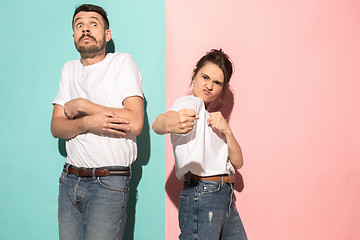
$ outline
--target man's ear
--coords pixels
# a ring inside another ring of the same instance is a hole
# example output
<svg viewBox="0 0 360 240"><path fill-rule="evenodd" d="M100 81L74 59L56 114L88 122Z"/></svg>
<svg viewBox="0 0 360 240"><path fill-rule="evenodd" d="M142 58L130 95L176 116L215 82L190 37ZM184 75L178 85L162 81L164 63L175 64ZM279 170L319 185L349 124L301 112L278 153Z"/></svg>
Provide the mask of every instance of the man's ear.
<svg viewBox="0 0 360 240"><path fill-rule="evenodd" d="M110 41L112 37L112 33L110 29L106 29L105 32L105 38L106 42L109 42Z"/></svg>

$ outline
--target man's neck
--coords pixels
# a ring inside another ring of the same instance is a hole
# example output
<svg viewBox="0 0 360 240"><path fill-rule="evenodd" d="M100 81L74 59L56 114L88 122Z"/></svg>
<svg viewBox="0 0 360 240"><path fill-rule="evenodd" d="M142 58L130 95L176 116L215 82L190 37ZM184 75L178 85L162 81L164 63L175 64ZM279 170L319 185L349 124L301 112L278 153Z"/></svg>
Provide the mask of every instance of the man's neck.
<svg viewBox="0 0 360 240"><path fill-rule="evenodd" d="M92 65L102 61L103 59L104 61L105 55L106 57L105 51L100 54L94 55L91 56L82 54L81 56L81 60L80 60L83 65L86 66Z"/></svg>

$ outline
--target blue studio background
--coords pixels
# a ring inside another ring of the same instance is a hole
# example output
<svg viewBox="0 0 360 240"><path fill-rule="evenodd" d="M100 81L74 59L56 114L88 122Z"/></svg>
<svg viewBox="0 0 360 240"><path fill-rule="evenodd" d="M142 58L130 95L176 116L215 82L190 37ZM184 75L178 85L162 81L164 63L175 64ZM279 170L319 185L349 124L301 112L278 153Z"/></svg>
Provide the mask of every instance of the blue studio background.
<svg viewBox="0 0 360 240"><path fill-rule="evenodd" d="M66 61L80 58L73 44L71 22L73 13L76 7L84 3L90 3L102 6L108 13L115 51L128 52L132 55L143 77L143 88L146 106L145 121L143 132L138 138L139 158L133 165L127 225L124 239L164 239L165 139L154 134L151 129L151 124L157 114L165 110L165 45L164 0L153 1L139 0L129 1L110 0L86 2L65 0L61 1L47 1L43 0L25 1L14 0L2 2L0 19L2 23L0 50L2 54L0 61L1 78L0 97L1 110L0 127L1 194L0 203L0 239L37 239L58 239L57 207L58 181L65 159L65 155L63 142L53 138L50 132L50 124L53 107L51 103L57 92L62 66Z"/></svg>

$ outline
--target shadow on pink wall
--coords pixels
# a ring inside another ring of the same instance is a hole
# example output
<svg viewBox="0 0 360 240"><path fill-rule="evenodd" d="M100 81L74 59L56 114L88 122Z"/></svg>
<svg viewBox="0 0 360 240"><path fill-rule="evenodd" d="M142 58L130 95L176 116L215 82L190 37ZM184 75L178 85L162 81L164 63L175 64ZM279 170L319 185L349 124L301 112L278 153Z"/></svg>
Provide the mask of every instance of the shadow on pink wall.
<svg viewBox="0 0 360 240"><path fill-rule="evenodd" d="M178 180L175 174L175 168L174 166L170 175L166 181L166 185L165 186L166 192L174 205L178 208L179 201L182 188L184 181L182 180ZM233 91L230 87L225 94L224 104L222 107L218 99L214 101L214 102L208 112L220 111L228 123L230 120L234 104L234 96ZM235 191L240 192L244 189L244 183L242 175L236 170L235 175L236 180L234 187L235 187Z"/></svg>

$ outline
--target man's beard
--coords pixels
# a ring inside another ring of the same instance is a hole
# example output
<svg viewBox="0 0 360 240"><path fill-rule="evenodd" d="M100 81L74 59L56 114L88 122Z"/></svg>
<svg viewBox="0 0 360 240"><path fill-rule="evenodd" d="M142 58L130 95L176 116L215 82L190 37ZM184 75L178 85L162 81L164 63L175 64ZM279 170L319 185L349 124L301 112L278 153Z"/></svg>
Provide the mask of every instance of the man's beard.
<svg viewBox="0 0 360 240"><path fill-rule="evenodd" d="M76 43L75 41L75 46L79 53L83 56L90 57L94 56L100 52L101 50L105 49L106 43L105 35L102 40L98 41L93 36L89 35L82 35ZM81 45L79 44L82 38L85 37L85 36L91 38L95 43L94 45L93 43Z"/></svg>

